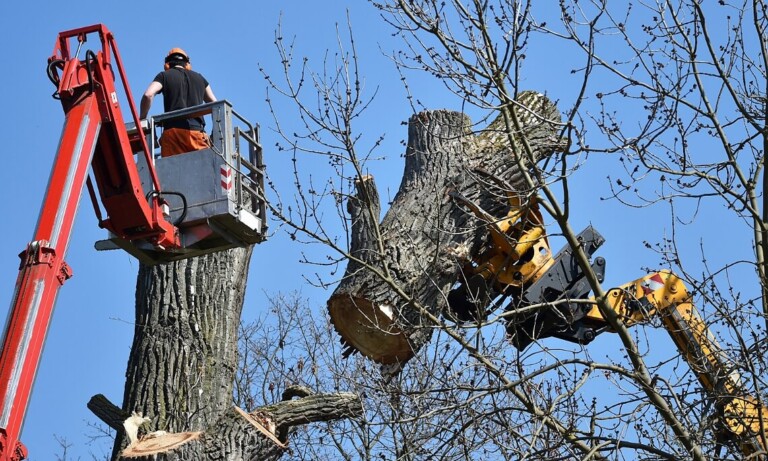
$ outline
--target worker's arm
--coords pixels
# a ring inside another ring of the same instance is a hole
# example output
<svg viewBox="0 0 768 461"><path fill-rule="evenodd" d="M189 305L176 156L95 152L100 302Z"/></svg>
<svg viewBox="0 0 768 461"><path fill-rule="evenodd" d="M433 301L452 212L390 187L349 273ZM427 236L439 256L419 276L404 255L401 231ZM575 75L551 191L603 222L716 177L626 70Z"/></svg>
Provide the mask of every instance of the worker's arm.
<svg viewBox="0 0 768 461"><path fill-rule="evenodd" d="M152 103L154 96L160 92L163 88L162 84L154 80L148 87L144 93L141 99L140 108L140 119L146 119Z"/></svg>
<svg viewBox="0 0 768 461"><path fill-rule="evenodd" d="M205 89L204 98L204 102L214 102L217 100L211 89L210 85L207 85Z"/></svg>

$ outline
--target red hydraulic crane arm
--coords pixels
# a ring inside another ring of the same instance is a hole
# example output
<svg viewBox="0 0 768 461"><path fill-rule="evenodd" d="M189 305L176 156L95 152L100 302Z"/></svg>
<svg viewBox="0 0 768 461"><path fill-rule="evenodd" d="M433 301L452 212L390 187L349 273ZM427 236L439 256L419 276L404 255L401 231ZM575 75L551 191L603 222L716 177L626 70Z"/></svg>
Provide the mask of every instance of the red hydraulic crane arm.
<svg viewBox="0 0 768 461"><path fill-rule="evenodd" d="M21 255L21 264L0 353L0 461L18 461L26 458L26 450L19 440L27 407L59 287L72 275L64 259L82 190L88 179L88 170L92 167L102 204L108 216L99 223L117 236L130 240L143 239L161 249L179 247L178 230L163 216L158 182L153 170L154 190L147 196L143 191L133 156L134 152L120 110L110 55L112 51L137 127L139 120L125 78L112 34L102 24L60 33L52 56L49 60L49 76L57 85L56 97L60 99L65 113L65 123L33 240ZM74 37L81 47L90 33L98 33L101 43L101 52L87 51L83 62L70 52L69 43ZM140 142L134 142L150 157L145 138L139 133Z"/></svg>
<svg viewBox="0 0 768 461"><path fill-rule="evenodd" d="M130 85L127 79L117 45L112 33L108 31L104 25L100 24L71 30L60 33L52 55L49 59L49 63L56 61L68 62L72 59L69 41L72 37L77 37L80 43L84 42L86 37L89 33L98 32L102 47L103 65L111 67L110 57L113 57L126 95L131 95ZM140 126L139 114L133 99L129 96L127 100L131 116L135 125ZM141 147L148 164L152 164L150 160L151 154L144 136L139 136L137 140ZM150 174L155 190L160 190L160 185L155 170L151 169ZM114 90L114 75L110 81ZM108 50L112 51L111 55Z"/></svg>
<svg viewBox="0 0 768 461"><path fill-rule="evenodd" d="M4 430L5 441L0 438L2 461L24 459L23 448L17 444L58 290L71 273L63 259L69 240L72 225L79 201L79 193L85 181L90 158L95 146L95 139L101 124L94 115L95 107L93 98L89 98L68 113L56 161L33 240L21 255L21 263L10 314L3 339L0 357L0 425Z"/></svg>
<svg viewBox="0 0 768 461"><path fill-rule="evenodd" d="M152 192L148 198L142 189L134 159L134 154L146 155L147 165L153 165L145 137L139 132L136 140L129 139L120 108L115 83L115 68L121 80L135 125L140 126L138 116L113 36L102 24L63 32L59 35L53 54L49 60L49 74L58 85L57 92L65 112L88 96L94 96L98 103L101 119L104 125L98 136L98 147L94 153L92 165L102 204L109 215L99 224L119 237L129 240L145 239L161 248L174 248L179 246L176 228L162 216L161 196ZM86 52L84 62L72 56L69 44L71 39L76 38L81 45L89 33L98 33L102 49L98 53ZM160 185L154 170L150 168L154 192L160 191ZM131 142L139 147L139 153L133 150ZM56 76L56 71L61 66L61 77Z"/></svg>

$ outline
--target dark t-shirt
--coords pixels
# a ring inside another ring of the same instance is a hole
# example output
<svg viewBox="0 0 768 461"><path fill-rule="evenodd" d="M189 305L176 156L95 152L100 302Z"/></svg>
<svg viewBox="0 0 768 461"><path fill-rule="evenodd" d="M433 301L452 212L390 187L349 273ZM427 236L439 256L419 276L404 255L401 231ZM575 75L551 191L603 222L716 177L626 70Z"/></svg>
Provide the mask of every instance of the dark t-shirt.
<svg viewBox="0 0 768 461"><path fill-rule="evenodd" d="M161 93L163 93L164 111L168 112L202 104L204 100L205 90L209 84L205 78L197 72L177 67L158 73L154 80L162 85ZM184 128L192 130L203 130L205 125L203 117L169 121L164 124L164 128Z"/></svg>

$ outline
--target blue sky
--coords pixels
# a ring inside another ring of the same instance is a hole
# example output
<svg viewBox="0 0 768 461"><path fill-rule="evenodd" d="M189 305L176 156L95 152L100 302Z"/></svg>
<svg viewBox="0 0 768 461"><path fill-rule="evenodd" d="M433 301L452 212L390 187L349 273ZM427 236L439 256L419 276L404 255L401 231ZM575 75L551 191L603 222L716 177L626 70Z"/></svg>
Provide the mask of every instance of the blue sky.
<svg viewBox="0 0 768 461"><path fill-rule="evenodd" d="M383 52L397 47L390 30L366 1L219 2L186 1L183 8L170 2L95 2L87 0L71 4L29 1L5 4L0 22L4 46L4 71L0 76L4 105L2 116L5 166L0 173L4 221L0 251L0 299L10 299L18 267L18 255L31 238L64 118L59 103L50 97L53 89L45 74L45 65L59 31L103 22L115 34L135 100L160 69L167 50L179 46L188 51L195 69L207 76L218 99L228 99L243 116L261 124L265 157L272 179L287 188L292 184L290 159L271 148L275 145L274 123L266 107L266 84L258 69L261 65L271 74L279 74L279 60L273 43L279 20L285 39L295 38L297 58L308 56L310 66L320 69L327 49L336 50L337 23L346 36L347 9L351 17L367 91L371 96L378 87L377 97L359 128L368 140L387 133L380 153L387 159L371 164L384 201L396 191L402 169L400 142L408 135L402 123L412 114L396 69ZM109 442L87 446L88 423L96 420L84 406L92 395L102 393L119 405L122 398L125 368L133 332L133 307L137 263L123 252L95 253L93 241L103 238L88 200L84 196L66 260L76 275L61 289L22 438L33 460L50 460L59 450L54 434L74 444L71 452L87 460L90 449L97 454L110 448ZM575 206L589 213L573 212L574 229L594 223L609 241L600 254L609 257L609 273L617 284L639 277L641 265L653 265L657 258L643 249L643 240L659 239L665 227L656 210L632 210L598 200L608 189L602 185L609 167L596 156L594 166L585 166L574 179ZM263 312L263 294L298 290L320 309L329 294L306 284L316 268L298 263L307 247L293 243L275 226L276 236L255 249L243 317L252 318ZM427 76L411 74L410 90L427 108L461 108L460 101ZM533 88L567 98L563 77L550 68L531 66L523 80ZM282 124L291 127L290 106L278 101ZM158 114L162 105L158 100L151 113Z"/></svg>

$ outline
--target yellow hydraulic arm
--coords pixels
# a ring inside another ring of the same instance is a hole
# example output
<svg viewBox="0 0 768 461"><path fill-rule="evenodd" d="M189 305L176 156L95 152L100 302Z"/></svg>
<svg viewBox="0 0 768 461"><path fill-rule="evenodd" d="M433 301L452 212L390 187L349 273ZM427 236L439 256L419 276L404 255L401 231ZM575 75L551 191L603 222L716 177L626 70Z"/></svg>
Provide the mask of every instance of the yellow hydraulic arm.
<svg viewBox="0 0 768 461"><path fill-rule="evenodd" d="M488 303L500 293L509 299L506 309L507 329L511 342L521 350L536 340L551 336L583 344L591 342L597 334L611 330L605 318L589 294L591 290L569 247L565 248L553 258L535 200L525 201L510 195L510 212L504 219L495 219L460 196L454 197L489 225L488 245L463 270L457 287L448 296L450 315L459 321L473 321L486 317ZM715 398L721 430L718 435L722 440L735 440L744 456L768 452L768 411L761 401L748 393L733 362L718 343L692 302L691 296L682 280L671 272L660 270L608 291L608 302L628 327L658 317L706 391ZM604 240L596 230L588 226L577 238L590 258ZM606 261L596 257L591 267L602 283ZM546 306L535 310L521 308L535 305Z"/></svg>
<svg viewBox="0 0 768 461"><path fill-rule="evenodd" d="M717 405L722 430L721 437L737 440L744 455L767 452L766 438L768 422L768 411L759 400L749 395L742 383L735 365L715 339L691 300L691 296L682 280L670 271L659 271L608 291L608 300L614 310L620 314L627 326L648 321L654 317L658 317L704 388L717 399ZM608 325L597 306L593 306L582 320L597 327Z"/></svg>

